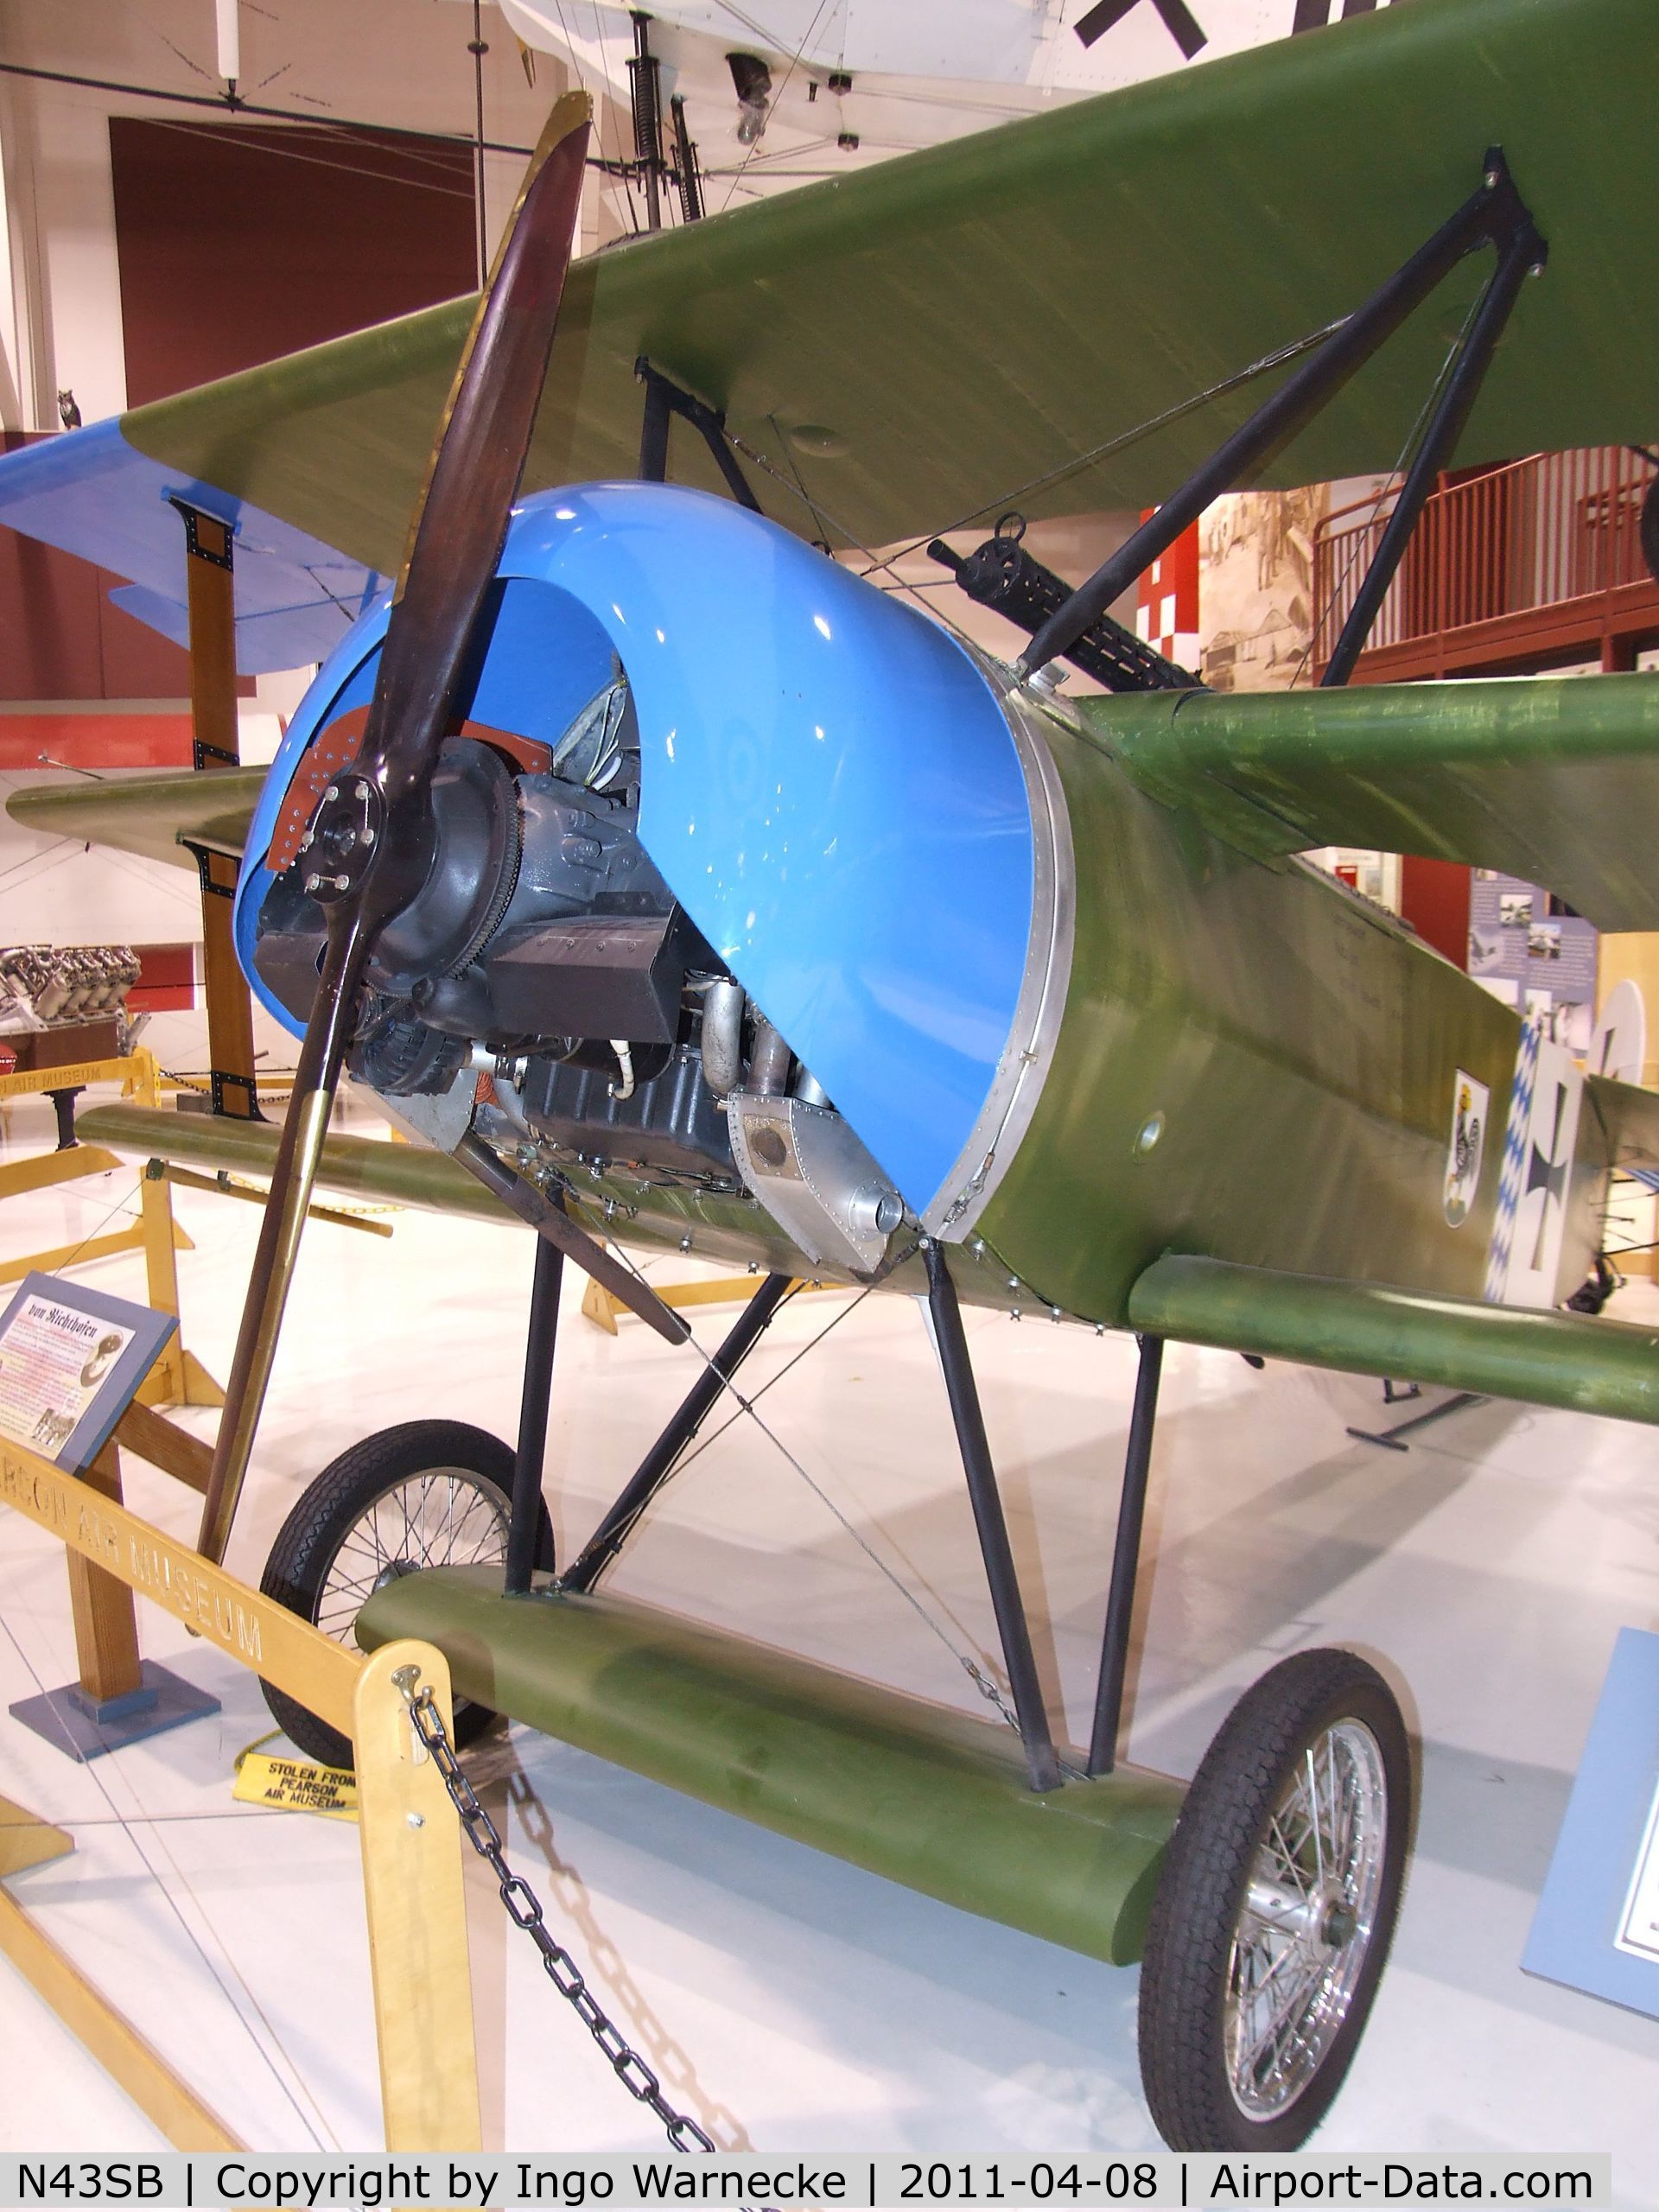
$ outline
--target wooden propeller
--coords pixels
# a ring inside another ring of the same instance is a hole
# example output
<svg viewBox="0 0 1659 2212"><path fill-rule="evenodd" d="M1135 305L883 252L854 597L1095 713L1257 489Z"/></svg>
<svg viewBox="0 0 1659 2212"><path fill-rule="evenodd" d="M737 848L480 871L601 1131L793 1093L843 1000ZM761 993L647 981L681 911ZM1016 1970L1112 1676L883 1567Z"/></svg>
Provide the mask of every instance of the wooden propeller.
<svg viewBox="0 0 1659 2212"><path fill-rule="evenodd" d="M327 910L327 947L303 1042L246 1298L204 1507L199 1548L211 1560L222 1559L265 1394L304 1219L358 1007L365 963L378 935L423 887L434 831L429 791L521 483L572 249L593 111L588 94L573 93L558 101L541 137L463 351L413 519L358 760L330 784L312 819L307 848L308 887ZM562 1215L556 1240L664 1334L681 1339L684 1324Z"/></svg>

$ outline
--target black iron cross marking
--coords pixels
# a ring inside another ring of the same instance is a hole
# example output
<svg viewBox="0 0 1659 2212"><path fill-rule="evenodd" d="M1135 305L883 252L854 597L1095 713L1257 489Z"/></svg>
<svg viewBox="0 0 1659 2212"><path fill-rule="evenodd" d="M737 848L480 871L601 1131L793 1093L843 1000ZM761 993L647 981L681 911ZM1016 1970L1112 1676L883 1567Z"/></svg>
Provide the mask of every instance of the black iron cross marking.
<svg viewBox="0 0 1659 2212"><path fill-rule="evenodd" d="M1152 0L1160 17L1186 60L1192 60L1208 42L1208 37L1182 0ZM1086 48L1091 47L1137 6L1140 0L1099 0L1076 24L1077 35Z"/></svg>
<svg viewBox="0 0 1659 2212"><path fill-rule="evenodd" d="M1326 26L1330 20L1332 0L1296 0L1292 27L1292 35ZM1378 0L1343 0L1342 10L1343 19L1375 11Z"/></svg>
<svg viewBox="0 0 1659 2212"><path fill-rule="evenodd" d="M1551 1140L1548 1155L1535 1142L1527 1186L1527 1196L1541 1188L1544 1193L1531 1267L1535 1273L1541 1267L1551 1198L1560 1204L1567 1172L1567 1163L1556 1158L1567 1096L1567 1085L1558 1084Z"/></svg>

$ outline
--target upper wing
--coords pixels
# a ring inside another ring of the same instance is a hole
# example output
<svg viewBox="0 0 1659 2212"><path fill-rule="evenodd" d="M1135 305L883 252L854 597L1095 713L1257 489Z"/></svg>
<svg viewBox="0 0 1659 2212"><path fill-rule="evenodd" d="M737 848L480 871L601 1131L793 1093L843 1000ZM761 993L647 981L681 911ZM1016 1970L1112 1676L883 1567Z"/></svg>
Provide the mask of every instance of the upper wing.
<svg viewBox="0 0 1659 2212"><path fill-rule="evenodd" d="M1545 885L1605 931L1659 929L1659 676L1617 674L1590 680L1475 681L1260 694L1152 693L1077 702L1091 733L1116 753L1135 781L1165 803L1191 805L1218 836L1264 858L1337 843L1465 862Z"/></svg>
<svg viewBox="0 0 1659 2212"><path fill-rule="evenodd" d="M7 801L7 811L22 825L43 834L76 838L186 868L196 866L183 841L189 838L215 851L241 855L251 816L268 772L262 768L175 772L17 791Z"/></svg>
<svg viewBox="0 0 1659 2212"><path fill-rule="evenodd" d="M1038 516L1154 501L1262 396L1261 381L1055 481L1054 473L1354 307L1469 194L1489 144L1499 143L1552 250L1544 280L1527 287L1464 438L1460 460L1653 436L1659 330L1659 226L1640 217L1659 193L1659 51L1649 0L1419 0L1195 67L619 246L573 268L525 488L637 473L641 353L714 405L777 472L753 471L767 511L808 534L874 547L1011 504ZM466 299L420 313L128 414L120 435L154 462L218 486L382 572L393 570L472 305ZM1265 480L1297 484L1392 468L1486 263L1478 256L1283 453ZM718 488L697 439L676 431L674 474Z"/></svg>

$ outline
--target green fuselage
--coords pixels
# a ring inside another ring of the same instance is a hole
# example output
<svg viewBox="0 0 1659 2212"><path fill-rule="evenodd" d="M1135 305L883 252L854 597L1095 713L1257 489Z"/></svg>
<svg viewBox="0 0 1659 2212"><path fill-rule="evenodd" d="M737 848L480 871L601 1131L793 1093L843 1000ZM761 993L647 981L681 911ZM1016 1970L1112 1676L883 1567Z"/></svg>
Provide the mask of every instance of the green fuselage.
<svg viewBox="0 0 1659 2212"><path fill-rule="evenodd" d="M1048 1302L1108 1324L1122 1324L1135 1278L1164 1251L1194 1253L1268 1268L1480 1296L1491 1236L1519 1018L1391 917L1305 862L1263 864L1217 839L1191 813L1145 797L1109 753L1112 702L1087 709L1100 742L1057 731L1052 743L1070 811L1077 874L1076 938L1070 989L1057 1050L1030 1132L979 1225L989 1246ZM1459 1071L1487 1086L1491 1119L1474 1201L1460 1226L1449 1225L1443 1200Z"/></svg>
<svg viewBox="0 0 1659 2212"><path fill-rule="evenodd" d="M1053 1058L1031 1126L953 1268L965 1300L1126 1326L1130 1287L1165 1252L1203 1255L1255 1267L1480 1298L1485 1273L1519 1027L1519 1017L1389 915L1307 863L1255 859L1209 831L1189 808L1165 805L1137 788L1110 749L1114 702L1102 699L1050 721L1047 732L1066 798L1076 868L1076 928L1069 988ZM749 1202L644 1190L608 1176L595 1188L635 1209L622 1235L677 1243L690 1231L696 1253L811 1272ZM1444 1203L1459 1071L1487 1089L1483 1163L1466 1217L1452 1227ZM1581 1243L1603 1160L1582 1158L1598 1141L1594 1116L1584 1115L1573 1200ZM899 1288L919 1288L913 1263L889 1279Z"/></svg>

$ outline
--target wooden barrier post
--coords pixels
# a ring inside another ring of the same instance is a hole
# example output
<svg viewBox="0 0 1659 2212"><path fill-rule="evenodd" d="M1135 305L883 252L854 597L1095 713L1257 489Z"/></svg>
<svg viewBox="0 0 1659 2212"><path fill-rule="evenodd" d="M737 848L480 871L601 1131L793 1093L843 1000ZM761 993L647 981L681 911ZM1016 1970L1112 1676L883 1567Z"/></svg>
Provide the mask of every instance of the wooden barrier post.
<svg viewBox="0 0 1659 2212"><path fill-rule="evenodd" d="M454 1726L448 1663L434 1646L406 1639L365 1659L95 1489L25 1448L0 1442L0 1499L63 1541L70 1554L154 1601L353 1740L387 2149L471 2151L481 2148L459 1828L442 1778L416 1736L395 1674L408 1665L434 1689L447 1730ZM181 2150L243 2147L77 1971L15 1901L0 1891L0 1952L18 1965L50 2005ZM73 1840L0 1800L0 1875L57 1854Z"/></svg>
<svg viewBox="0 0 1659 2212"><path fill-rule="evenodd" d="M361 1669L355 1694L354 1758L386 2145L390 2152L482 2149L459 1827L440 1771L416 1732L397 1675L412 1669L414 1682L433 1688L446 1731L454 1726L448 1662L431 1645L404 1639L374 1651Z"/></svg>
<svg viewBox="0 0 1659 2212"><path fill-rule="evenodd" d="M10 1708L13 1718L81 1763L219 1710L220 1703L168 1669L141 1658L132 1586L92 1555L72 1548L66 1554L78 1671L77 1681L17 1702ZM78 1479L84 1489L121 1507L122 1489L118 1447L111 1440Z"/></svg>
<svg viewBox="0 0 1659 2212"><path fill-rule="evenodd" d="M97 1717L101 1709L118 1705L129 1710L128 1701L143 1694L134 1596L130 1586L79 1554L66 1553L81 1698ZM118 1503L123 1500L118 1449L112 1440L105 1446L81 1478L92 1488Z"/></svg>

